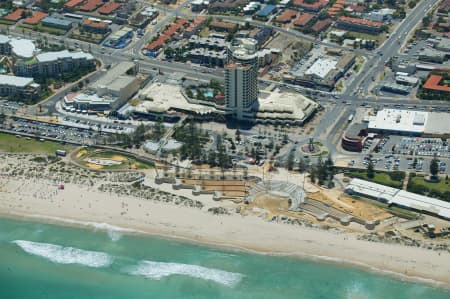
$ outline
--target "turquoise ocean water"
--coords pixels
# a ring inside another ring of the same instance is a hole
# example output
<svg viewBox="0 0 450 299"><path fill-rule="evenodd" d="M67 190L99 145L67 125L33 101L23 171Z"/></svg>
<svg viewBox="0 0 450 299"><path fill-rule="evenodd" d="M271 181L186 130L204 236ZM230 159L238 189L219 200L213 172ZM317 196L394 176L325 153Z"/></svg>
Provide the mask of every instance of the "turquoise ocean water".
<svg viewBox="0 0 450 299"><path fill-rule="evenodd" d="M0 220L0 298L10 299L49 298L61 299L78 298L102 299L111 298L244 298L294 298L315 299L366 298L450 299L450 292L444 289L403 281L386 276L334 264L308 261L293 258L269 256L224 250L146 236L126 235L115 232L57 226L39 223L5 220Z"/></svg>

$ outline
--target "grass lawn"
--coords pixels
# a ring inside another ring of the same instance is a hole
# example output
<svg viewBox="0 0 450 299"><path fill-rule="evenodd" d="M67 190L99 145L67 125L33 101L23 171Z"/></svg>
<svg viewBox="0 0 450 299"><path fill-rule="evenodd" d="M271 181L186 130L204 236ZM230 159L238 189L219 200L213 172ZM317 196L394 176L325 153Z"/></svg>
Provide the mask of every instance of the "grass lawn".
<svg viewBox="0 0 450 299"><path fill-rule="evenodd" d="M18 26L18 27L35 31L44 32L55 35L63 35L68 31L60 29L56 28L48 27L41 24L33 25L26 24L22 24Z"/></svg>
<svg viewBox="0 0 450 299"><path fill-rule="evenodd" d="M0 19L0 24L9 25L13 25L16 23L13 21L6 20L4 19Z"/></svg>
<svg viewBox="0 0 450 299"><path fill-rule="evenodd" d="M392 180L389 174L376 172L374 178L371 179L367 177L367 172L365 171L351 171L347 173L344 175L351 177L359 178L365 180L396 188L402 188L403 183L402 181Z"/></svg>
<svg viewBox="0 0 450 299"><path fill-rule="evenodd" d="M421 185L428 188L432 190L435 190L439 192L443 192L450 191L450 181L449 184L445 184L445 178L440 178L439 182L433 183L435 182L429 182L425 181L424 177L418 176L415 177L411 179L414 184Z"/></svg>
<svg viewBox="0 0 450 299"><path fill-rule="evenodd" d="M324 150L326 151L323 151L319 153L312 155L316 157L321 156L321 157L326 156L328 155L328 151Z"/></svg>
<svg viewBox="0 0 450 299"><path fill-rule="evenodd" d="M76 39L83 41L99 44L108 34L98 34L86 32L83 32L83 33L78 30L73 30L70 37Z"/></svg>
<svg viewBox="0 0 450 299"><path fill-rule="evenodd" d="M73 148L72 146L68 145L63 145L59 143L45 140L47 141L41 142L32 137L29 141L24 137L18 138L14 135L0 133L0 151L5 152L20 153L18 152L31 153L43 153L54 154L57 149L69 150Z"/></svg>

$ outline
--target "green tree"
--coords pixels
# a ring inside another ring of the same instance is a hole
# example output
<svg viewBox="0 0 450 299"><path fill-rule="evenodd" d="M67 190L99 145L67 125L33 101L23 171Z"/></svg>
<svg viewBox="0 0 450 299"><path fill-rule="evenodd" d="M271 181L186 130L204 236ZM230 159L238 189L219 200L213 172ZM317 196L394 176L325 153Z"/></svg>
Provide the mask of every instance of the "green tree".
<svg viewBox="0 0 450 299"><path fill-rule="evenodd" d="M302 173L306 171L307 170L307 166L308 166L306 162L303 158L300 158L298 165L298 169L300 173Z"/></svg>
<svg viewBox="0 0 450 299"><path fill-rule="evenodd" d="M239 129L237 129L235 133L235 139L237 142L241 141L241 133Z"/></svg>
<svg viewBox="0 0 450 299"><path fill-rule="evenodd" d="M439 166L438 161L436 157L434 157L431 162L430 165L430 172L433 178L436 178L439 170Z"/></svg>
<svg viewBox="0 0 450 299"><path fill-rule="evenodd" d="M418 162L418 159L416 158L414 158L412 165L413 169L417 169L416 168Z"/></svg>
<svg viewBox="0 0 450 299"><path fill-rule="evenodd" d="M287 161L287 168L288 170L292 170L294 165L294 153L291 151L288 156Z"/></svg>
<svg viewBox="0 0 450 299"><path fill-rule="evenodd" d="M144 138L146 130L145 126L142 123L138 126L137 126L133 134L133 142L135 145L139 145L143 140L144 142Z"/></svg>
<svg viewBox="0 0 450 299"><path fill-rule="evenodd" d="M367 177L371 179L374 178L375 174L374 168L374 164L373 164L372 160L370 160L367 166Z"/></svg>
<svg viewBox="0 0 450 299"><path fill-rule="evenodd" d="M431 22L431 20L430 16L426 16L422 19L422 23L424 27L428 27Z"/></svg>
<svg viewBox="0 0 450 299"><path fill-rule="evenodd" d="M312 184L316 183L316 167L314 166L313 165L310 169L310 179L311 183L314 183Z"/></svg>
<svg viewBox="0 0 450 299"><path fill-rule="evenodd" d="M216 165L216 154L214 150L210 150L208 154L208 163L211 167L215 167Z"/></svg>
<svg viewBox="0 0 450 299"><path fill-rule="evenodd" d="M312 152L314 149L314 140L313 138L309 138L309 140L308 147L310 152Z"/></svg>

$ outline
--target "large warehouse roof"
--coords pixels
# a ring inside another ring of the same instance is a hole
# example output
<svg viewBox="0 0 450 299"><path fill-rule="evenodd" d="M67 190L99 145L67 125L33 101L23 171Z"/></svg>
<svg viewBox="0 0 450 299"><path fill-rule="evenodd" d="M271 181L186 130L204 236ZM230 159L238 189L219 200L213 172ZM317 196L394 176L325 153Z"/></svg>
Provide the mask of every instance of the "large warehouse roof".
<svg viewBox="0 0 450 299"><path fill-rule="evenodd" d="M338 62L336 60L325 58L321 58L316 60L313 64L305 73L306 75L310 74L314 75L323 79L327 76L328 73L335 68Z"/></svg>
<svg viewBox="0 0 450 299"><path fill-rule="evenodd" d="M82 51L76 52L70 52L67 50L61 50L63 51L47 52L36 55L37 60L40 62L48 62L55 61L59 59L65 59L69 58L76 59L81 59L85 58L87 60L91 60L95 58L89 53L81 52Z"/></svg>
<svg viewBox="0 0 450 299"><path fill-rule="evenodd" d="M369 130L381 130L393 132L417 133L421 134L423 133L427 134L442 135L450 133L450 116L448 113L440 112L431 112L410 110L390 109L385 109L378 111L377 115L370 118L369 123Z"/></svg>
<svg viewBox="0 0 450 299"><path fill-rule="evenodd" d="M433 134L435 135L439 135L450 134L450 115L449 113L441 112L429 112L428 115L428 119L425 126L425 133Z"/></svg>
<svg viewBox="0 0 450 299"><path fill-rule="evenodd" d="M379 110L376 116L371 118L369 122L369 129L387 130L392 131L411 132L415 132L420 133L424 131L425 125L426 120L428 116L426 112L408 110L388 109Z"/></svg>
<svg viewBox="0 0 450 299"><path fill-rule="evenodd" d="M385 201L390 204L394 204L405 207L434 214L450 220L450 203L444 201L429 197L409 192L386 186L354 178L345 189L347 193L355 193L367 196L379 200Z"/></svg>

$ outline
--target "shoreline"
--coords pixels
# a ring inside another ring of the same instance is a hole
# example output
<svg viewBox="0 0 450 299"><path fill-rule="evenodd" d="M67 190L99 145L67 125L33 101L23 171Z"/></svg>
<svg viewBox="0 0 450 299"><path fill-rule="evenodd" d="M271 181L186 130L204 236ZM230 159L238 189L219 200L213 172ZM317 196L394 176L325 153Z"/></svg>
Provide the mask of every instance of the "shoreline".
<svg viewBox="0 0 450 299"><path fill-rule="evenodd" d="M354 268L369 272L378 275L388 276L403 281L429 285L430 286L450 290L450 284L447 282L433 279L428 277L404 274L397 271L389 270L381 268L365 263L330 256L309 254L303 254L296 252L275 252L273 251L240 246L236 244L195 239L181 235L168 235L157 231L141 230L131 227L117 226L109 223L101 222L85 221L74 219L66 219L54 216L22 213L5 213L0 210L0 218L18 221L26 221L39 222L52 225L57 225L85 229L92 229L95 231L109 232L110 231L122 233L126 235L131 235L149 237L153 237L180 242L187 243L194 245L211 247L225 250L276 257L285 257L299 259L309 262L314 262Z"/></svg>
<svg viewBox="0 0 450 299"><path fill-rule="evenodd" d="M45 166L28 158L29 163L23 163L23 158L7 155L0 166L0 214L10 218L29 219L71 226L90 227L95 229L147 235L221 248L275 256L297 257L302 259L348 265L374 272L394 275L398 278L450 288L450 251L432 250L422 247L416 247L368 241L358 239L362 232L312 228L305 224L293 225L276 221L271 222L259 217L261 212L249 210L245 216L239 213L240 205L228 202L216 202L206 195L194 197L189 190L172 191L169 185L156 185L153 180L156 174L149 170L142 184L146 186L145 192L134 192L130 186L135 179L136 172L125 173L103 172L93 174L86 170L77 168L63 162L53 163ZM215 215L214 208L226 209L226 213ZM58 188L61 181L65 182L64 191ZM441 240L444 244L449 245L450 240ZM334 226L325 222L326 227ZM278 216L283 216L280 211Z"/></svg>

